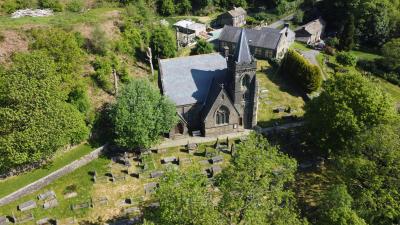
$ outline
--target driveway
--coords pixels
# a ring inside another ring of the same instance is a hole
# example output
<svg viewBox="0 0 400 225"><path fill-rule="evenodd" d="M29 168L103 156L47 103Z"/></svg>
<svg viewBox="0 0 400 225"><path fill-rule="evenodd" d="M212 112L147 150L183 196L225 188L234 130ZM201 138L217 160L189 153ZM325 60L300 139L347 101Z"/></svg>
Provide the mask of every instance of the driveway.
<svg viewBox="0 0 400 225"><path fill-rule="evenodd" d="M303 56L304 57L312 64L317 66L321 69L323 80L325 80L327 79L323 70L319 64L316 57L317 57L318 54L320 54L320 52L316 50L308 50L306 51L300 51L300 52Z"/></svg>
<svg viewBox="0 0 400 225"><path fill-rule="evenodd" d="M283 18L282 18L279 20L273 23L272 23L266 27L272 28L276 28L275 29L285 24L286 22L287 21L292 20L294 16L294 14L291 14L287 16Z"/></svg>

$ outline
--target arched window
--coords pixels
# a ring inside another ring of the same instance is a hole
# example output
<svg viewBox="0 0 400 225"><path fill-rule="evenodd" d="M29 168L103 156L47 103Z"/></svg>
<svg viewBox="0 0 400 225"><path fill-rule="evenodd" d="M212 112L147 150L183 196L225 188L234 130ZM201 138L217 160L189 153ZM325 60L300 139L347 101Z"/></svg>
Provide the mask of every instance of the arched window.
<svg viewBox="0 0 400 225"><path fill-rule="evenodd" d="M248 88L250 85L250 79L249 75L245 74L247 75L244 75L241 82L242 90L248 89Z"/></svg>
<svg viewBox="0 0 400 225"><path fill-rule="evenodd" d="M217 110L216 117L216 123L217 125L228 124L229 122L229 109L227 107L223 106L222 106Z"/></svg>

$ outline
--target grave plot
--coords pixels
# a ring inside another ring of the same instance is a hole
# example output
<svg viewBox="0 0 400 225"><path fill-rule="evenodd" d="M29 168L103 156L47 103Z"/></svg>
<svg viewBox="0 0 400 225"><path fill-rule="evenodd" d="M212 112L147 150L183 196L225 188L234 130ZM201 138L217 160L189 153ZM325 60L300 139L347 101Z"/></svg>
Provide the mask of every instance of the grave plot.
<svg viewBox="0 0 400 225"><path fill-rule="evenodd" d="M150 173L150 178L156 178L160 177L164 175L164 171L155 171Z"/></svg>
<svg viewBox="0 0 400 225"><path fill-rule="evenodd" d="M25 202L19 205L18 206L18 210L23 211L25 211L30 210L37 207L37 205L35 201L34 200L30 200L30 201Z"/></svg>
<svg viewBox="0 0 400 225"><path fill-rule="evenodd" d="M102 196L104 197L97 198L93 200L92 199L92 204L93 208L100 206L108 205L109 201L107 197L106 196Z"/></svg>
<svg viewBox="0 0 400 225"><path fill-rule="evenodd" d="M35 219L32 213L30 212L28 213L22 214L18 216L17 216L13 213L12 217L14 222L14 224L18 224L25 223L31 221Z"/></svg>
<svg viewBox="0 0 400 225"><path fill-rule="evenodd" d="M58 220L57 220L56 224L59 225L73 225L78 224L78 222L75 217L69 217L69 218Z"/></svg>
<svg viewBox="0 0 400 225"><path fill-rule="evenodd" d="M50 225L57 224L57 222L52 219L50 219L46 217L47 218L43 218L41 219L36 221L36 224L39 225Z"/></svg>
<svg viewBox="0 0 400 225"><path fill-rule="evenodd" d="M90 208L92 205L90 201L81 203L76 204L72 204L71 207L71 209L74 211L81 209Z"/></svg>
<svg viewBox="0 0 400 225"><path fill-rule="evenodd" d="M54 191L52 190L48 190L50 191L47 191L38 195L38 200L45 200L49 198L55 198L56 195Z"/></svg>
<svg viewBox="0 0 400 225"><path fill-rule="evenodd" d="M54 198L52 199L46 200L43 205L43 208L46 209L54 208L58 206L59 204L56 198Z"/></svg>
<svg viewBox="0 0 400 225"><path fill-rule="evenodd" d="M223 162L223 156L219 155L217 156L215 156L210 159L210 162L213 164L219 163Z"/></svg>
<svg viewBox="0 0 400 225"><path fill-rule="evenodd" d="M169 156L171 157L165 157L161 159L161 163L163 164L174 163L172 164L177 164L178 162L178 161L177 157L173 156Z"/></svg>

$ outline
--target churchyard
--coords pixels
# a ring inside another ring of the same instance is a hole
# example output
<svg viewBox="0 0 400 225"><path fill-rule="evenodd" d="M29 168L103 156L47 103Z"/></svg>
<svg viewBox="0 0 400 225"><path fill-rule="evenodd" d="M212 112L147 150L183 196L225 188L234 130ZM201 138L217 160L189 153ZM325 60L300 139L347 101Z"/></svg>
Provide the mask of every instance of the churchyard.
<svg viewBox="0 0 400 225"><path fill-rule="evenodd" d="M110 155L106 154L98 159L57 180L53 183L38 191L0 208L0 217L5 216L11 221L27 221L23 224L46 224L46 221L56 221L60 224L75 224L83 219L87 221L101 219L107 220L116 216L125 215L131 218L138 216L145 207L151 206L156 207L157 203L153 197L154 188L158 186L158 180L167 169L175 169L184 170L191 165L198 164L210 179L229 163L232 148L239 140L227 140L220 140L216 142L197 145L195 144L167 149L149 150L139 155L129 152L119 152L112 148Z"/></svg>

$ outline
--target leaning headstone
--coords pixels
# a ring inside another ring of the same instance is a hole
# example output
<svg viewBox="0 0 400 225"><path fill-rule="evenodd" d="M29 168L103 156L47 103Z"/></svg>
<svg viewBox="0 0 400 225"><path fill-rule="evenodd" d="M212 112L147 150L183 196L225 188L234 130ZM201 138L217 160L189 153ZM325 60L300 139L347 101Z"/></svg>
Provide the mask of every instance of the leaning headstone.
<svg viewBox="0 0 400 225"><path fill-rule="evenodd" d="M53 190L49 190L51 191L48 191L38 195L38 199L40 200L44 200L48 198L54 198L55 196L55 192Z"/></svg>
<svg viewBox="0 0 400 225"><path fill-rule="evenodd" d="M25 202L19 205L18 208L21 211L26 211L37 207L36 202L32 200Z"/></svg>
<svg viewBox="0 0 400 225"><path fill-rule="evenodd" d="M145 193L145 194L149 194L154 193L155 189L158 185L158 183L154 182L150 182L152 183L148 183L144 185Z"/></svg>
<svg viewBox="0 0 400 225"><path fill-rule="evenodd" d="M52 199L47 201L43 204L43 208L46 209L48 209L53 208L58 206L58 202L56 198L54 198Z"/></svg>
<svg viewBox="0 0 400 225"><path fill-rule="evenodd" d="M8 218L4 216L0 216L0 225L5 225L9 223L8 219L6 219Z"/></svg>
<svg viewBox="0 0 400 225"><path fill-rule="evenodd" d="M213 164L218 163L223 161L223 157L219 155L214 157L213 158L212 156L211 161Z"/></svg>
<svg viewBox="0 0 400 225"><path fill-rule="evenodd" d="M150 178L157 178L163 176L164 172L162 171L155 171L150 173Z"/></svg>

